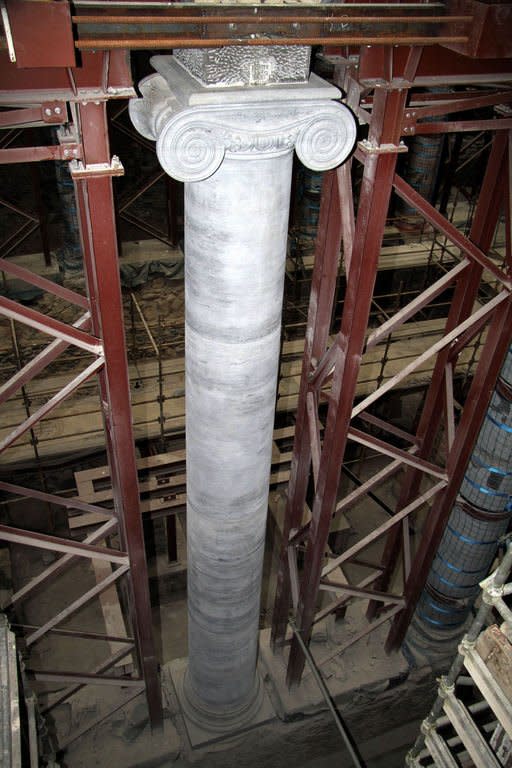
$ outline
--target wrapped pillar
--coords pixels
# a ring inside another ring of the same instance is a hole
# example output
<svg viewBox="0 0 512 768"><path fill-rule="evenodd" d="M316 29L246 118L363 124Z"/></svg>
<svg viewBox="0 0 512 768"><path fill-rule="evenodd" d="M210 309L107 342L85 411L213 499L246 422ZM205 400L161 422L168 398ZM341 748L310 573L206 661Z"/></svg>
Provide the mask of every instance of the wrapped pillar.
<svg viewBox="0 0 512 768"><path fill-rule="evenodd" d="M140 82L141 99L130 104L132 122L143 135L157 141L157 154L165 172L185 183L186 418L189 657L182 702L189 718L212 731L228 730L252 719L259 702L259 685L256 671L260 595L280 339L280 331L293 151L306 166L320 171L337 166L349 155L355 142L356 126L350 110L332 100L340 96L339 90L304 70L303 82L295 82L294 58L304 60L304 48L277 51L278 67L271 48L264 50L240 48L223 60L220 52L188 51L181 54L184 64L169 56L156 56L151 61L158 73ZM284 72L291 84L279 83L279 71Z"/></svg>

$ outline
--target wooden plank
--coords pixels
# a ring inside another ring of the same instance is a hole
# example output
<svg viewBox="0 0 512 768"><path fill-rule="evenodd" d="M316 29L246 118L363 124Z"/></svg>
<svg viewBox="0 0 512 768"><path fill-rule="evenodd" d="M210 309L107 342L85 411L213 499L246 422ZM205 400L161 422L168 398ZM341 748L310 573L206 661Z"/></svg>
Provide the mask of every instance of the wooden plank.
<svg viewBox="0 0 512 768"><path fill-rule="evenodd" d="M139 458L137 464L139 475L146 479L139 479L139 488L142 495L150 494L148 498L141 498L141 514L164 512L171 514L181 512L186 504L186 475L184 470L186 457L184 448L165 453ZM97 504L113 501L113 491L111 485L110 468L106 465L99 467L74 472L79 499ZM289 465L292 458L292 450L280 451L275 440L293 440L294 426L279 428L274 431L274 448L270 481L271 486L288 482L290 473ZM78 515L68 517L70 530L76 531L82 528L98 524L111 517L109 515L95 512ZM107 487L96 488L94 483L100 483ZM164 473L168 468L169 474Z"/></svg>
<svg viewBox="0 0 512 768"><path fill-rule="evenodd" d="M496 683L500 688L510 703L511 710L512 712L512 646L510 642L497 625L493 625L481 633L476 643L475 648L493 677Z"/></svg>
<svg viewBox="0 0 512 768"><path fill-rule="evenodd" d="M105 625L106 634L119 637L127 637L127 629L122 612L116 585L113 585L99 593L98 598ZM108 563L97 560L92 560L91 563L97 585L112 573L112 568ZM133 665L134 661L132 653L118 662L115 666L117 667L129 665ZM110 654L112 656L122 648L122 644L114 642L109 642Z"/></svg>

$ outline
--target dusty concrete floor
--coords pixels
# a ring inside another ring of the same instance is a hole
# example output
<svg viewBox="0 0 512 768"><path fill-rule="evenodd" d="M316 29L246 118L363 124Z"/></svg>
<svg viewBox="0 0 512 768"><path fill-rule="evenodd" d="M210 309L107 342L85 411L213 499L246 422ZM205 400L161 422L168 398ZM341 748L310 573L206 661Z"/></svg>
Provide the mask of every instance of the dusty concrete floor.
<svg viewBox="0 0 512 768"><path fill-rule="evenodd" d="M138 696L102 724L93 728L71 744L62 756L62 765L71 768L119 766L144 766L175 765L180 768L196 764L212 768L249 767L265 764L269 768L293 764L307 768L322 768L338 758L343 765L350 765L330 715L324 710L317 690L315 706L306 706L301 702L285 711L278 703L276 708L281 718L246 734L234 744L225 743L212 749L191 750L178 711L170 705L163 734L151 734L143 696ZM429 674L410 676L405 661L387 660L382 650L386 627L365 639L340 658L331 659L338 643L354 635L363 620L363 603L353 603L344 621L317 627L312 649L343 716L349 724L369 768L393 768L403 764L403 756L417 735L419 724L434 696L434 682ZM187 655L187 616L184 572L174 576L171 568L167 576L160 575L154 596L153 621L157 654L162 665ZM29 662L32 667L86 671L112 652L104 643L84 643L50 635L35 646ZM60 743L65 743L69 733L85 728L116 703L123 702L118 690L87 686L74 698L54 711L49 725L59 731ZM95 582L89 562L81 562L24 607L24 621L38 625ZM347 515L351 528L348 546L386 518L386 513L372 502L354 508ZM261 627L268 626L275 584L276 541L270 535L267 542ZM35 551L16 548L14 563L18 583L23 583L44 565ZM91 603L72 616L63 626L105 630L98 604ZM368 459L359 469L363 479L377 471L381 460ZM392 483L379 489L379 495L390 504L396 491ZM383 544L377 541L366 556L377 561ZM311 692L311 675L306 670L303 687ZM351 577L360 577L353 566ZM345 482L341 493L351 486Z"/></svg>
<svg viewBox="0 0 512 768"><path fill-rule="evenodd" d="M140 701L122 710L109 722L90 732L72 745L64 757L64 765L73 768L120 766L127 768L155 768L162 765L184 768L200 765L206 768L251 768L264 765L268 768L287 768L292 765L302 768L327 768L328 764L352 765L331 717L325 710L309 716L298 716L287 722L277 719L245 734L237 739L193 751L187 745L180 716L171 711L165 721L163 734L151 732L144 718L144 703ZM431 698L432 678L417 675L395 688L380 692L360 692L337 703L338 707L355 740L367 768L398 768L404 764L404 757L418 733L419 723Z"/></svg>

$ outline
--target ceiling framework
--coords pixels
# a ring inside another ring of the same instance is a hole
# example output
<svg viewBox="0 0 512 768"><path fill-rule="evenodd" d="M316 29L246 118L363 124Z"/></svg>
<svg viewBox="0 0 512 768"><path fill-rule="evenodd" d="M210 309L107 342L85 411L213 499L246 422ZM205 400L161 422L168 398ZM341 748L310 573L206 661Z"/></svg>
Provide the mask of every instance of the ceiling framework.
<svg viewBox="0 0 512 768"><path fill-rule="evenodd" d="M4 451L91 377L97 377L114 498L114 516L82 543L3 526L0 539L59 552L63 555L11 599L15 605L62 572L78 557L99 558L116 565L111 575L41 627L27 628L26 643L30 645L115 581L128 583L131 632L124 638L101 636L103 640L121 641L138 656L139 672L130 678L104 674L119 661L119 653L86 675L77 676L62 670L31 670L39 679L68 680L67 696L88 682L146 690L152 724L160 723L162 712L153 642L131 418L112 195L112 176L123 174L122 164L109 154L105 102L134 96L125 49L213 46L310 43L334 46L340 57L340 84L347 93L347 101L362 123L368 123L368 138L359 143L354 160L364 166L358 209L354 211L349 164L325 175L299 400L293 463L273 632L275 647L284 644L291 605L296 627L307 643L314 623L355 597L369 601L368 631L393 618L388 648L400 645L438 543L509 341L511 322L510 162L512 53L507 27L512 7L468 3L403 5L394 4L299 7L182 5L77 1L73 18L68 3L6 2L4 51L0 52L0 97L2 126L10 131L22 125L61 125L58 145L17 148L0 146L0 163L69 160L78 205L88 296L78 294L2 259L0 269L76 306L76 321L68 325L1 296L0 313L52 337L50 345L0 388L1 405L72 345L88 352L90 363L74 372L67 385L15 429L1 446ZM466 238L396 173L397 157L406 150L403 137L470 130L491 130L496 135L471 232ZM462 252L460 263L382 326L368 334L367 327L386 215L393 190ZM456 287L444 337L362 401L354 403L361 358L450 285ZM394 516L340 556L325 563L326 542L333 512L348 507L405 466L405 480ZM417 433L406 435L372 415L370 405L398 385L428 357L437 360ZM348 440L367 446L392 459L386 468L339 503L338 483ZM456 422L452 384L460 352L485 326L489 331L461 418ZM384 558L372 579L356 584L336 583L330 574L380 537L386 539ZM347 289L340 330L331 344L329 335L342 241L347 275ZM2 490L86 512L106 513L103 507L3 483ZM505 267L487 257L499 212L498 200L504 200L508 234ZM408 524L411 513L432 502L419 550L412 559ZM298 683L305 661L299 642L292 640L287 680ZM448 449L443 467L431 460L433 442L442 423L446 429ZM473 308L483 273L495 280L496 292L486 304ZM333 591L340 596L326 611L316 611L319 590ZM303 518L310 473L316 486L311 521ZM391 577L398 566L405 570L402 594L390 592ZM501 106L491 117L465 119L467 111ZM389 433L389 442L363 428L369 424ZM324 429L317 411L323 401L329 405ZM305 549L304 567L299 578L297 548ZM445 90L426 96L420 89L441 87ZM99 640L93 632L81 632L82 640ZM409 444L407 449L397 447L395 437Z"/></svg>

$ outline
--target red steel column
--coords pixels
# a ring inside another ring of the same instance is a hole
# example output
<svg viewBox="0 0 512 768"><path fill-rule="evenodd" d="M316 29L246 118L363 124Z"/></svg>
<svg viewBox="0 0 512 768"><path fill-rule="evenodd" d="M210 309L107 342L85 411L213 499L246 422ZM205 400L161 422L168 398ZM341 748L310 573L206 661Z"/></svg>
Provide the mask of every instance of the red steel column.
<svg viewBox="0 0 512 768"><path fill-rule="evenodd" d="M134 635L136 639L140 666L145 682L150 721L154 727L160 725L162 720L162 707L157 664L153 640L151 611L134 448L134 443L119 271L107 122L105 102L88 102L79 106L80 129L83 148L83 167L73 170L84 259L84 267L92 315L92 332L103 340L105 364L100 376L100 389L114 495L115 513L119 521L122 548L127 550L130 563L130 614Z"/></svg>
<svg viewBox="0 0 512 768"><path fill-rule="evenodd" d="M406 606L394 619L386 643L386 648L388 652L399 648L404 638L418 600L427 578L433 558L441 540L447 521L454 504L470 457L472 452L499 373L510 343L510 330L512 326L512 299L510 297L496 309L488 331L487 339L467 399L448 462L449 483L442 493L438 503L435 501L427 518L420 545L414 559L414 566L404 591Z"/></svg>
<svg viewBox="0 0 512 768"><path fill-rule="evenodd" d="M313 360L321 357L328 342L340 255L341 233L341 216L335 170L325 173L322 189L321 203L308 317L308 332L305 339L303 366L298 402L295 436L281 551L281 564L278 572L271 639L275 649L284 639L286 633L290 595L288 560L288 543L291 531L301 525L309 477L309 468L311 460L311 448L307 421L306 400L309 389L308 374Z"/></svg>
<svg viewBox="0 0 512 768"><path fill-rule="evenodd" d="M305 561L297 609L296 624L305 643L309 642L316 604L326 544L331 520L335 507L340 471L344 454L376 275L378 261L395 170L397 152L400 142L403 115L408 95L408 85L405 81L403 87L393 90L384 86L376 90L367 146L369 150L365 162L341 327L336 343L335 367L322 449L318 470L311 524L308 531ZM293 637L287 675L288 685L299 683L305 661L299 642ZM304 504L307 478L294 475L291 481L289 493L294 505L293 514L300 519ZM419 58L418 49L411 48L406 70L408 81L412 80ZM303 398L297 420L300 435L307 427L307 397ZM302 372L301 392L315 390L309 383L311 368L305 359ZM304 495L298 499L295 486L299 482ZM309 453L307 466L302 466L302 472L309 472ZM308 325L307 336L315 331ZM386 55L393 57L392 49ZM297 441L295 450L300 449Z"/></svg>
<svg viewBox="0 0 512 768"><path fill-rule="evenodd" d="M497 308L491 321L486 340L447 462L449 482L438 503L434 504L425 524L419 548L414 559L414 567L405 586L406 607L394 618L386 644L387 651L397 649L404 638L411 618L425 582L459 489L510 341L512 322L512 302L510 298ZM486 252L491 246L500 211L500 201L505 198L505 175L507 171L507 134L496 135L481 191L471 231L470 239ZM430 453L439 424L436 414L443 395L443 371L451 353L448 348L438 359L418 430L424 456ZM459 282L452 304L452 310L448 318L447 331L470 315L483 271L477 264L473 264L468 278ZM412 471L406 479L405 492L400 500L406 505L413 495L418 482ZM384 554L386 570L383 577L389 580L392 570L394 541L391 537Z"/></svg>
<svg viewBox="0 0 512 768"><path fill-rule="evenodd" d="M506 136L502 134L495 138L474 217L469 239L486 252L491 244L499 214L499 201L503 193L506 141ZM450 355L449 347L438 355L417 431L418 442L420 449L418 456L425 459L429 458L443 413L444 383L444 371ZM482 275L482 268L474 262L459 278L451 304L444 333L448 333L471 314ZM382 591L386 589L398 558L401 544L401 532L399 525L391 531L386 543L382 563L384 570L382 575L375 583L375 590ZM403 509L418 495L422 473L410 468L406 474L397 506L397 511ZM370 619L376 615L380 606L375 601L370 603L368 613ZM416 559L410 578L416 580ZM432 560L436 550L429 549ZM486 411L483 405L482 414Z"/></svg>

